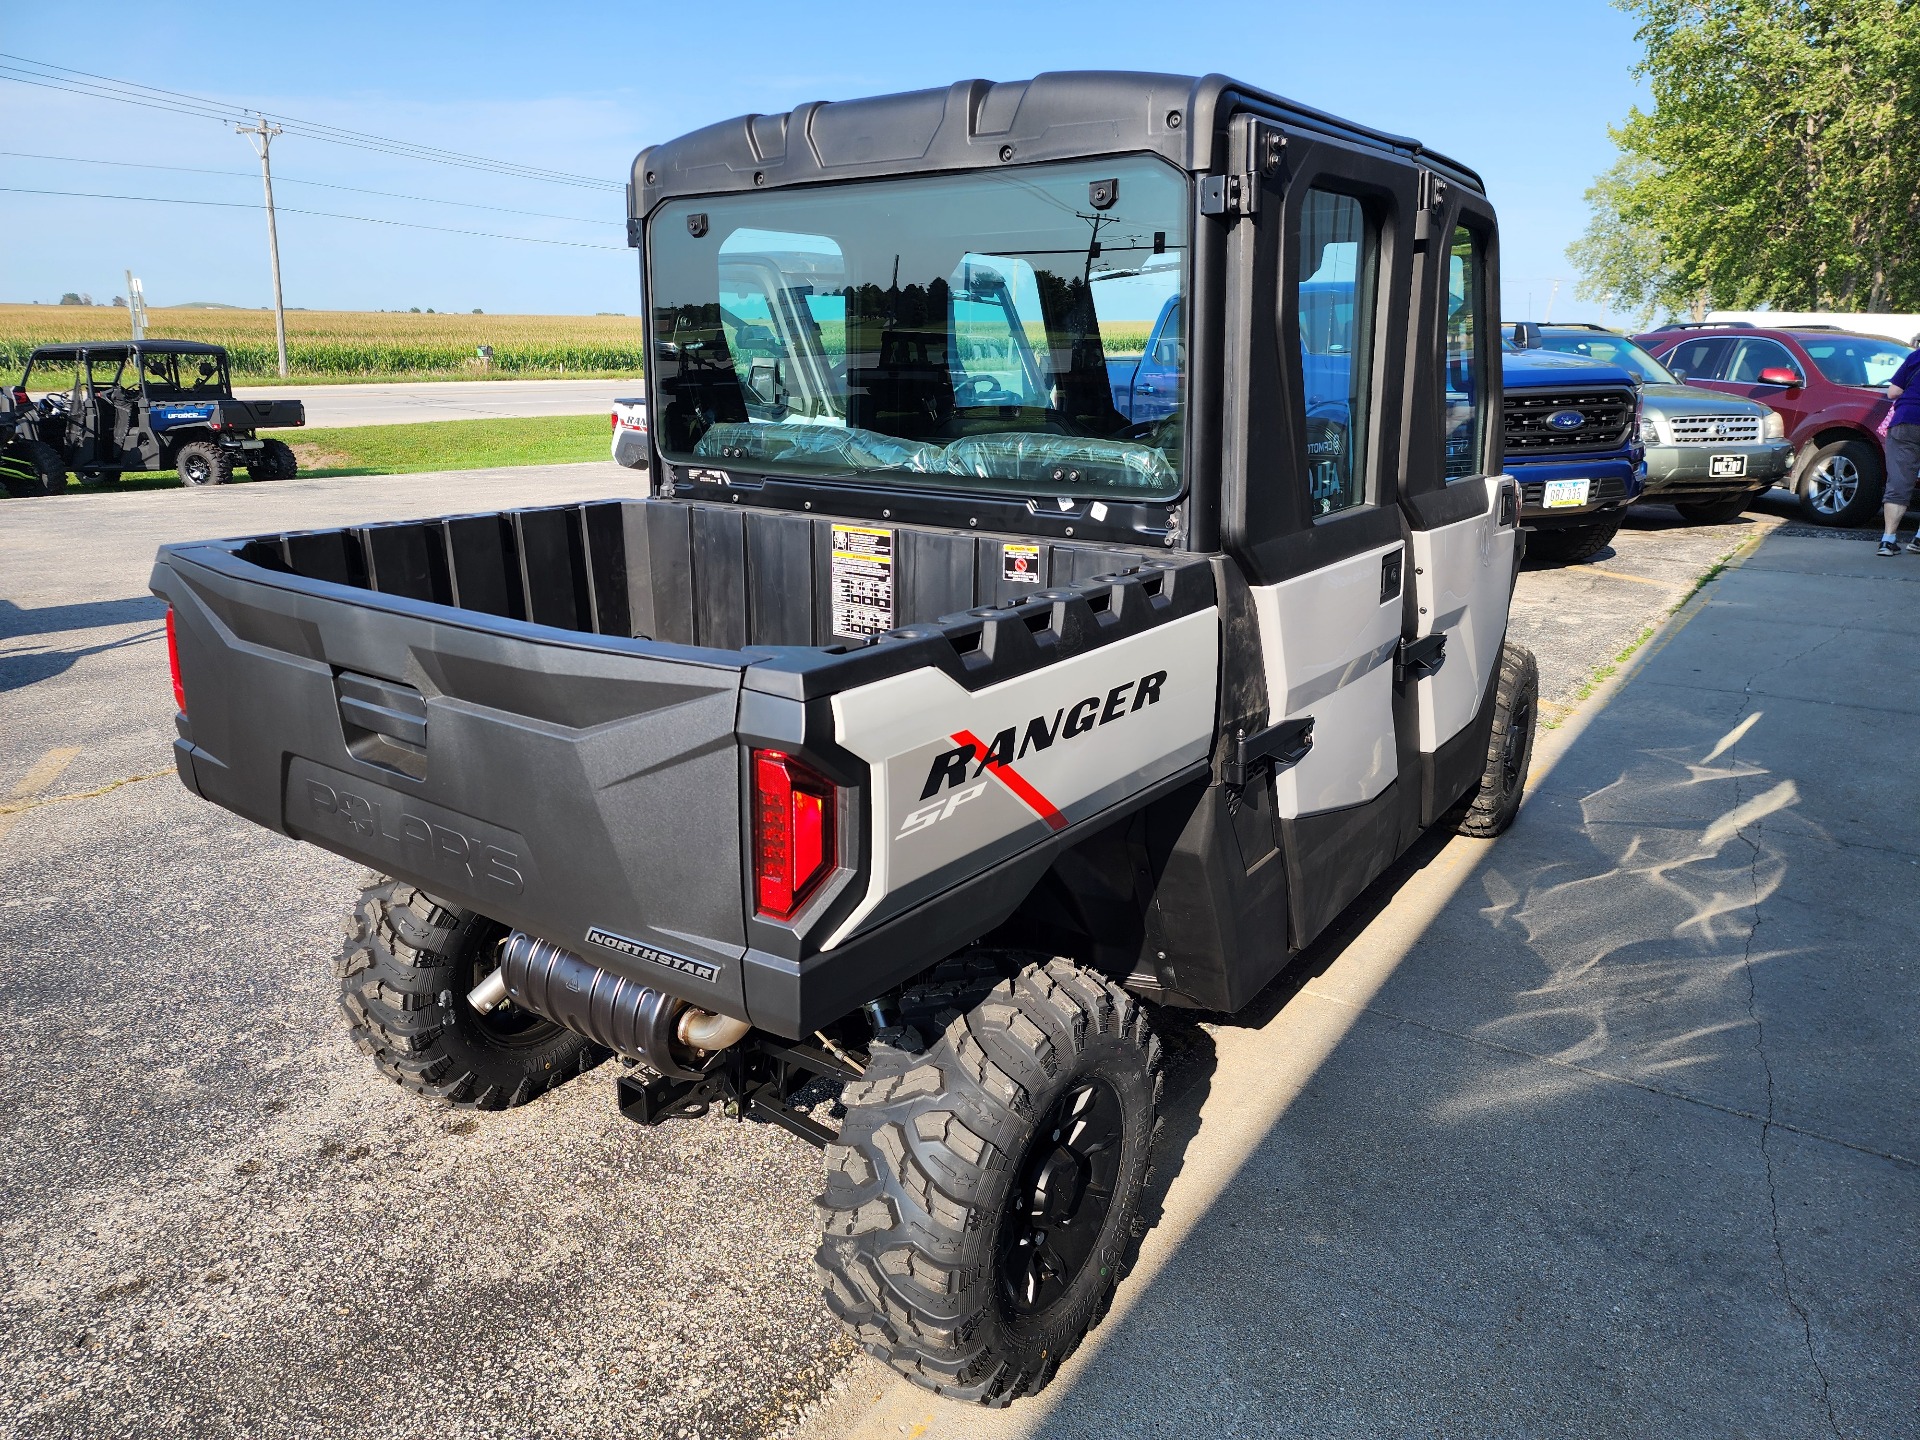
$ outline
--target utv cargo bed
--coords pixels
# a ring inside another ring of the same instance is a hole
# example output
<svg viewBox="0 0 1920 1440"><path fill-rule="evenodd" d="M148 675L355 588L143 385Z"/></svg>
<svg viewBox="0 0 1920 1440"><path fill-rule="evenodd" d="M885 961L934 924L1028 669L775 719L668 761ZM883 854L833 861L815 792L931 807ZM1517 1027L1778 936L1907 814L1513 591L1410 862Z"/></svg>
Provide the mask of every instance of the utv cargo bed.
<svg viewBox="0 0 1920 1440"><path fill-rule="evenodd" d="M1207 773L1219 652L1213 561L1130 549L831 519L650 498L171 546L161 551L151 584L170 605L179 669L192 703L175 750L181 779L198 794L259 823L388 872L699 1005L789 1036L804 1034L982 932L982 917L1011 912L1057 853L1102 822ZM834 787L831 875L786 919L756 904L749 770L755 750L792 757ZM873 637L835 635L856 602L896 623Z"/></svg>

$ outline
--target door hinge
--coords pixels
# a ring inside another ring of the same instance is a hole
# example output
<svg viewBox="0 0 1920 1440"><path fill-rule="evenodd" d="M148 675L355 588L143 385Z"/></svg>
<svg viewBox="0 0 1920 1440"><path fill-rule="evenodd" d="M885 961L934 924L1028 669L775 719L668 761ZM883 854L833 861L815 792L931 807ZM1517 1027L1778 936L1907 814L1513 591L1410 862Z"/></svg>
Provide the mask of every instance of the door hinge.
<svg viewBox="0 0 1920 1440"><path fill-rule="evenodd" d="M1262 766L1270 765L1276 773L1303 760L1313 746L1314 717L1304 716L1279 722L1251 735L1242 731L1237 734L1221 772L1222 783L1236 787L1244 786Z"/></svg>
<svg viewBox="0 0 1920 1440"><path fill-rule="evenodd" d="M1419 207L1416 213L1414 238L1417 245L1423 244L1433 235L1438 222L1446 207L1449 188L1448 182L1430 170L1422 169L1419 173L1418 200Z"/></svg>
<svg viewBox="0 0 1920 1440"><path fill-rule="evenodd" d="M1200 207L1202 215L1251 215L1258 211L1263 184L1283 185L1287 136L1275 125L1246 116L1231 136L1229 147L1230 174L1202 177Z"/></svg>
<svg viewBox="0 0 1920 1440"><path fill-rule="evenodd" d="M1229 215L1252 214L1257 208L1257 187L1250 185L1247 176L1239 174L1202 177L1200 192L1200 211L1202 215Z"/></svg>
<svg viewBox="0 0 1920 1440"><path fill-rule="evenodd" d="M1436 672L1444 661L1447 636L1443 631L1413 640L1401 639L1395 656L1395 678L1398 683L1410 675L1416 679L1425 678Z"/></svg>

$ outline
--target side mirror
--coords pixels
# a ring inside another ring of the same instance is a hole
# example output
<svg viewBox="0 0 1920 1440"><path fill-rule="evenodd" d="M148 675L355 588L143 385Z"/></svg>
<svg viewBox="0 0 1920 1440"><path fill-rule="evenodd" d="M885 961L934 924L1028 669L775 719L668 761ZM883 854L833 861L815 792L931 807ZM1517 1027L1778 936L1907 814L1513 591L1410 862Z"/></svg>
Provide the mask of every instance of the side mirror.
<svg viewBox="0 0 1920 1440"><path fill-rule="evenodd" d="M1759 376L1759 383L1794 388L1802 386L1804 382L1795 370L1784 367L1768 367L1761 370Z"/></svg>
<svg viewBox="0 0 1920 1440"><path fill-rule="evenodd" d="M1687 380L1689 372L1683 369L1669 366L1669 372L1676 380L1683 381Z"/></svg>

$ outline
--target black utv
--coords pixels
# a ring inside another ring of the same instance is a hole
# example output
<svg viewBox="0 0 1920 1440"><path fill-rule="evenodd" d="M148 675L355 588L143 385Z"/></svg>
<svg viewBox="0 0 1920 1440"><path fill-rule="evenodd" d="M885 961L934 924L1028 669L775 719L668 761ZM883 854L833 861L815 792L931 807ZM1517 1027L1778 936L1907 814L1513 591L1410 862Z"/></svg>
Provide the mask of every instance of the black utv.
<svg viewBox="0 0 1920 1440"><path fill-rule="evenodd" d="M1133 1256L1161 1087L1163 1014L1240 1011L1429 829L1497 836L1519 811L1531 750L1538 678L1531 654L1505 640L1522 497L1502 467L1496 220L1476 174L1417 145L1216 77L1076 72L744 116L640 153L627 194L646 305L649 466L638 498L167 546L151 578L171 609L182 782L213 804L373 867L336 968L354 1041L398 1085L480 1111L522 1104L617 1053L621 1111L646 1124L714 1111L777 1124L825 1148L819 1268L826 1302L863 1345L927 1388L990 1405L1038 1390L1105 1311ZM1153 336L1152 403L1141 407L1143 359L1124 350ZM819 1096L843 1081L841 1124Z"/></svg>
<svg viewBox="0 0 1920 1440"><path fill-rule="evenodd" d="M254 480L293 479L299 467L292 448L281 440L258 438L257 430L303 426L305 406L298 400L243 401L232 394L227 352L217 345L175 340L141 340L38 347L12 395L24 441L37 446L17 479L9 470L9 489L18 494L61 490L68 470L85 480L110 480L123 472L175 470L189 487L225 483L241 465Z"/></svg>

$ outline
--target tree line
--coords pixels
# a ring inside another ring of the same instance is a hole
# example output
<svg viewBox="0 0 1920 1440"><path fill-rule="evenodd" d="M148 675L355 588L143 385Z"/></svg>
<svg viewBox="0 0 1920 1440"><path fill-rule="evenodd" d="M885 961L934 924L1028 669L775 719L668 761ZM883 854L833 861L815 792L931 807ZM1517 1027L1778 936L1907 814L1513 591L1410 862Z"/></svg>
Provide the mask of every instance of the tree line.
<svg viewBox="0 0 1920 1440"><path fill-rule="evenodd" d="M1915 0L1614 0L1637 18L1644 57L1635 70L1651 89L1652 109L1635 108L1612 133L1620 157L1587 191L1591 221L1567 254L1581 276L1578 294L1650 320L1657 314L1689 313L1698 320L1711 308L1901 312L1920 310L1920 4Z"/></svg>

